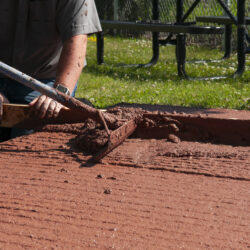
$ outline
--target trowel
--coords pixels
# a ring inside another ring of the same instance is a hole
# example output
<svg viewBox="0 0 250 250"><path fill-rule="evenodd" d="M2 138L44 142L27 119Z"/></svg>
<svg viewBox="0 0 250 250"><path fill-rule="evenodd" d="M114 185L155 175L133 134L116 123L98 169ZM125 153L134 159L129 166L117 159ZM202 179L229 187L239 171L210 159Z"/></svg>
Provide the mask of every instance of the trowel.
<svg viewBox="0 0 250 250"><path fill-rule="evenodd" d="M121 122L115 116L94 108L85 104L78 100L73 97L67 95L51 87L46 85L41 82L6 64L0 61L0 73L1 73L18 82L51 98L60 103L68 108L72 111L72 115L76 116L76 112L80 116L82 122L89 118L103 125L108 135L108 141L101 150L97 154L93 156L92 160L97 162L119 145L129 136L133 133L137 126L137 121L134 119L124 122L119 128L118 126Z"/></svg>

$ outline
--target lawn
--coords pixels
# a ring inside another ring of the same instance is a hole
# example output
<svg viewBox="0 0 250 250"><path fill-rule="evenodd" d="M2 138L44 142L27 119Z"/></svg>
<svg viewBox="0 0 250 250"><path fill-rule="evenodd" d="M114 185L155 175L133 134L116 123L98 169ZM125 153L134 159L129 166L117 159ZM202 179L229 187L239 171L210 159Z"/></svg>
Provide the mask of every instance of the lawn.
<svg viewBox="0 0 250 250"><path fill-rule="evenodd" d="M92 102L98 108L104 108L108 106L123 102L132 103L163 104L210 108L220 107L224 108L243 109L250 109L250 56L247 55L246 71L242 77L235 79L230 78L217 80L186 80L178 77L177 73L174 46L166 46L160 48L160 58L158 62L155 66L147 68L137 68L119 67L119 63L146 63L151 59L152 53L151 44L150 40L140 39L130 39L105 37L105 65L97 65L96 60L96 43L94 37L89 38L87 53L87 64L80 78L78 90L76 96L86 98ZM212 63L204 63L200 64L190 63L186 63L186 69L189 75L194 76L208 76L229 75L233 73L237 66L237 58L235 53L229 60ZM219 49L212 49L210 48L193 45L187 47L187 56L188 60L202 59L220 59L224 53Z"/></svg>

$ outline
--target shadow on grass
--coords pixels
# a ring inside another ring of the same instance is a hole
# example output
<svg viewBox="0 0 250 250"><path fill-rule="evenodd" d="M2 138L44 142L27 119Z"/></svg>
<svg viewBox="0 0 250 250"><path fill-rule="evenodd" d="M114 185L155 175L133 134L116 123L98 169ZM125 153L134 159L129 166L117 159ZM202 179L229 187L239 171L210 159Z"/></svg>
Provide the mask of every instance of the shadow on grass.
<svg viewBox="0 0 250 250"><path fill-rule="evenodd" d="M133 81L146 81L144 80L153 81L162 81L170 79L174 81L178 81L183 80L178 76L176 67L173 63L171 66L171 70L169 71L164 71L157 66L149 67L151 68L135 67L130 67L124 66L117 64L111 64L107 63L103 65L88 65L88 67L86 67L85 72L92 74L97 75L107 76L113 78L128 81L128 80ZM173 66L176 69L172 69Z"/></svg>
<svg viewBox="0 0 250 250"><path fill-rule="evenodd" d="M162 63L154 66L145 68L143 67L129 67L118 64L115 64L107 61L104 65L98 65L92 63L88 65L84 71L88 73L92 74L96 76L104 76L116 79L127 81L142 81L140 82L147 81L151 82L158 81L156 82L172 81L176 83L176 84L183 83L183 81L190 82L199 81L208 82L208 84L213 83L221 83L234 86L236 82L239 87L249 82L249 79L243 75L241 78L240 82L236 79L232 77L233 74L228 73L222 74L219 67L216 69L205 68L201 65L198 66L198 68L193 68L196 64L187 64L187 70L192 80L188 80L180 77L178 75L176 63L170 62L167 66ZM221 76L227 77L224 79L209 79L214 76ZM227 69L227 66L222 65Z"/></svg>

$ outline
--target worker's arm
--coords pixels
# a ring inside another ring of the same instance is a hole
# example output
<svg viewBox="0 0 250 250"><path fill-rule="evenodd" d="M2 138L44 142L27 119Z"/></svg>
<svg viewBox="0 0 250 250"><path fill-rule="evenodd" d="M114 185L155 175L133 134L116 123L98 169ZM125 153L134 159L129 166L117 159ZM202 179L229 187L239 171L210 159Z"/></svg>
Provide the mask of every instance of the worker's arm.
<svg viewBox="0 0 250 250"><path fill-rule="evenodd" d="M72 93L79 78L83 68L86 54L87 42L87 35L78 35L70 38L64 42L63 47L58 66L57 70L57 74L54 88L59 84L63 85L69 89L70 93ZM31 107L35 109L36 113L41 118L48 117L56 117L59 113L60 109L63 108L61 104L42 94L40 97L33 100L30 104Z"/></svg>
<svg viewBox="0 0 250 250"><path fill-rule="evenodd" d="M63 85L69 89L70 93L72 93L79 78L83 68L85 60L87 44L87 35L79 35L71 38L67 40L64 44L58 67L57 72L56 82L55 85L59 84Z"/></svg>
<svg viewBox="0 0 250 250"><path fill-rule="evenodd" d="M3 104L4 103L9 103L8 99L0 92L0 121L2 119L3 111L3 106L2 108Z"/></svg>

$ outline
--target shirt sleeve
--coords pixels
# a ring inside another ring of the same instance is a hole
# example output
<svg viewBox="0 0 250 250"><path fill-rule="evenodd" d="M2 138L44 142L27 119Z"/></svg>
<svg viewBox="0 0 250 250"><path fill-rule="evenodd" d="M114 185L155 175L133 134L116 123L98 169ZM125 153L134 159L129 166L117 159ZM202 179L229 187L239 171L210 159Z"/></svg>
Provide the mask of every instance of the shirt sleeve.
<svg viewBox="0 0 250 250"><path fill-rule="evenodd" d="M96 7L94 0L58 0L56 15L56 24L62 40L63 42L71 37L82 34L89 34L98 32L102 31L101 26Z"/></svg>

